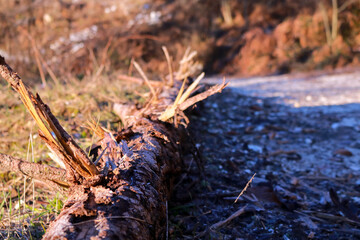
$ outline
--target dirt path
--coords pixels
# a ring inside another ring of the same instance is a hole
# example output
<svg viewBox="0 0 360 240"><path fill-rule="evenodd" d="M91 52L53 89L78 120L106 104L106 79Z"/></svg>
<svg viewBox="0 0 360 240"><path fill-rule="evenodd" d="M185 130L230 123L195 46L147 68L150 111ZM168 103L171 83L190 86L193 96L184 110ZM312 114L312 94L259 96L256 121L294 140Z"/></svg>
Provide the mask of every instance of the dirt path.
<svg viewBox="0 0 360 240"><path fill-rule="evenodd" d="M290 105L296 108L307 106L309 107L320 106L339 105L353 103L360 103L360 69L340 69L333 72L320 71L311 73L304 73L284 75L268 77L263 77L243 79L229 78L226 80L230 81L230 85L235 91L246 95L260 97L276 98L278 102ZM211 84L221 82L221 78L214 77L206 79L206 82Z"/></svg>
<svg viewBox="0 0 360 240"><path fill-rule="evenodd" d="M179 186L174 199L175 203L170 208L170 236L175 239L194 238L236 239L360 239L360 223L359 219L360 195L360 73L352 71L325 75L318 73L310 75L302 75L233 80L231 84L232 88L206 101L203 108L192 119L191 131L205 163L204 178L199 178L199 171L194 162L189 159L192 166ZM212 225L227 218L246 205L244 213L220 227ZM234 204L236 198L254 173L256 174L251 186L241 198ZM209 83L217 80L208 79Z"/></svg>

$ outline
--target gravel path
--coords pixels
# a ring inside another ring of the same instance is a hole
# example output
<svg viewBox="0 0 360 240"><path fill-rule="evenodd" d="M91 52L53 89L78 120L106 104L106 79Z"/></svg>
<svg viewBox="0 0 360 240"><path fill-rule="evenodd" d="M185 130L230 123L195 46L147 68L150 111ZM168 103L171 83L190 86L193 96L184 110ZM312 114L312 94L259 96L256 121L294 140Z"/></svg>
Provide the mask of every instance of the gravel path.
<svg viewBox="0 0 360 240"><path fill-rule="evenodd" d="M229 78L226 80L230 81L230 86L238 92L246 95L271 98L276 98L278 102L290 105L296 108L308 106L308 107L321 106L339 105L355 103L360 103L360 70L353 69L349 70L339 70L331 73L325 72L318 72L302 74L295 74L267 77L263 77L243 79ZM206 79L206 82L210 84L221 82L223 80L215 77Z"/></svg>
<svg viewBox="0 0 360 240"><path fill-rule="evenodd" d="M318 74L257 78L231 81L231 88L205 101L192 118L190 129L204 165L203 178L195 159L186 158L190 167L177 188L173 203L170 207L170 236L174 239L195 238L210 239L360 239L359 223L360 191L360 72L342 72L329 75ZM235 203L236 198L255 172L256 176L244 195ZM226 219L236 212L240 214L233 218ZM216 79L205 80L214 83Z"/></svg>

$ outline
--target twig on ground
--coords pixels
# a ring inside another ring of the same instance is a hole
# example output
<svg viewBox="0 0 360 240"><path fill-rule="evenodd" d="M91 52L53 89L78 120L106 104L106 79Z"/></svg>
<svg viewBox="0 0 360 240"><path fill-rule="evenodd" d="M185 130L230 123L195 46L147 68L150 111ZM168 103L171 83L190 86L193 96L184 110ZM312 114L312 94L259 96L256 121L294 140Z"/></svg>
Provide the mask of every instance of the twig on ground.
<svg viewBox="0 0 360 240"><path fill-rule="evenodd" d="M128 76L130 76L132 75L133 65L134 57L132 57L130 61L130 63L128 69L128 74L127 72Z"/></svg>
<svg viewBox="0 0 360 240"><path fill-rule="evenodd" d="M173 69L172 66L172 60L166 47L164 46L162 46L162 49L165 55L168 65L169 73L170 77L170 81L169 86L172 87L174 83Z"/></svg>
<svg viewBox="0 0 360 240"><path fill-rule="evenodd" d="M250 180L249 180L244 188L238 196L234 202L235 204L238 200L243 194L247 189L252 181L253 181L254 178L256 174L255 172Z"/></svg>
<svg viewBox="0 0 360 240"><path fill-rule="evenodd" d="M212 225L204 231L195 236L195 238L201 238L205 236L210 231L214 231L221 228L226 225L228 224L234 219L247 212L246 208L247 208L248 205L246 205L234 213L224 220L218 222Z"/></svg>
<svg viewBox="0 0 360 240"><path fill-rule="evenodd" d="M360 227L360 223L356 221L355 221L343 216L338 216L326 213L318 212L312 212L312 214L319 218L325 219L336 222L346 222L346 223Z"/></svg>
<svg viewBox="0 0 360 240"><path fill-rule="evenodd" d="M137 70L144 80L148 87L149 87L152 94L155 98L156 101L157 98L156 93L152 85L151 85L149 80L143 71L138 63L137 63L134 59L133 64Z"/></svg>
<svg viewBox="0 0 360 240"><path fill-rule="evenodd" d="M42 68L41 62L38 55L35 53L34 56L35 54L35 58L38 68L42 82L42 83L45 88L47 84L46 81L44 72ZM35 52L37 51L33 51Z"/></svg>
<svg viewBox="0 0 360 240"><path fill-rule="evenodd" d="M220 221L214 224L210 227L210 230L216 230L226 225L232 221L232 220L241 215L245 213L246 213L246 211L247 205L246 205L231 215L226 219L222 221Z"/></svg>

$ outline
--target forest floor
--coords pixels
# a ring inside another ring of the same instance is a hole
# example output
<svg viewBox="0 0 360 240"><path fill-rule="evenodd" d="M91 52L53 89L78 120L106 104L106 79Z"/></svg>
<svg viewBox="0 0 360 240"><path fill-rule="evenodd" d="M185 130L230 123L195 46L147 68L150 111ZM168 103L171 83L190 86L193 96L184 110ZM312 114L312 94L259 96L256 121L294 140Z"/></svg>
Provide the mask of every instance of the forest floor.
<svg viewBox="0 0 360 240"><path fill-rule="evenodd" d="M204 102L191 120L190 131L199 150L200 159L204 164L203 175L196 164L196 159L187 157L189 168L176 189L173 201L170 206L170 235L172 239L193 239L194 237L208 239L359 239L360 180L359 176L360 132L360 81L359 72L351 70L331 73L321 72L310 74L287 75L261 78L235 79L231 80L230 88ZM256 172L255 176L246 192L234 203L243 188ZM220 81L214 78L206 80L210 83ZM234 213L240 216L228 219Z"/></svg>

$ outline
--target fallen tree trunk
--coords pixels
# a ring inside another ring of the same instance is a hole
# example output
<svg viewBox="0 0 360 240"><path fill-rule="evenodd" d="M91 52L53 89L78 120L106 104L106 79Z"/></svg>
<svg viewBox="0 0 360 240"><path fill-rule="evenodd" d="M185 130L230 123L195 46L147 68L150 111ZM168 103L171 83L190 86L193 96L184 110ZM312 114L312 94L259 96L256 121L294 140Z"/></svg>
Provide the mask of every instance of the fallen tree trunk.
<svg viewBox="0 0 360 240"><path fill-rule="evenodd" d="M181 171L182 164L177 143L179 139L178 131L170 126L165 127L162 123L149 121L148 119L138 119L129 127L132 131L132 136L118 145L109 137L102 141L102 146L110 146L106 154L110 155L104 158L113 163L106 163L111 170L100 184L93 186L78 185L72 188L69 196L61 213L51 225L43 239L56 239L61 236L70 239L89 239L93 236L109 239L161 239L165 235L166 227L166 204L174 177Z"/></svg>
<svg viewBox="0 0 360 240"><path fill-rule="evenodd" d="M186 119L182 111L194 103L222 90L227 85L223 83L210 89L206 92L194 97L188 98L200 81L203 75L197 79L185 90L186 80L182 83L178 80L168 86L164 85L161 93L152 89L152 98L144 109L137 109L133 106L117 105L116 108L126 127L117 134L113 134L94 124L89 125L102 139L97 149L99 157L93 161L88 158L61 126L49 109L41 100L39 96L34 96L25 86L18 75L0 57L0 73L13 87L20 94L23 101L40 127L39 134L49 147L64 163L66 167L68 194L68 198L59 216L52 222L43 239L164 239L167 231L166 227L167 199L169 199L174 179L182 169L183 165L180 155L180 145L183 127L179 127L180 119Z"/></svg>

